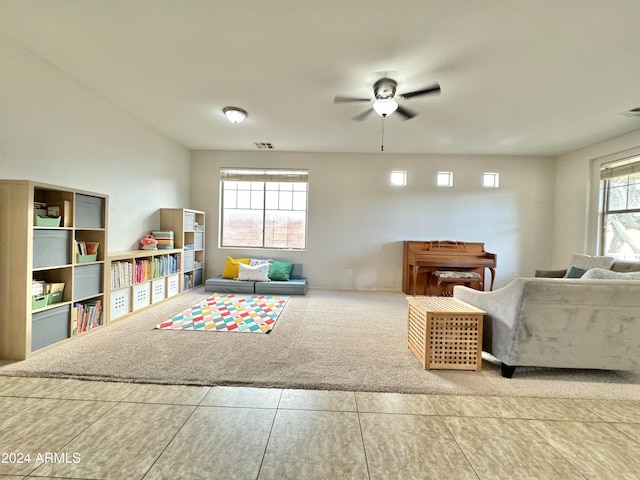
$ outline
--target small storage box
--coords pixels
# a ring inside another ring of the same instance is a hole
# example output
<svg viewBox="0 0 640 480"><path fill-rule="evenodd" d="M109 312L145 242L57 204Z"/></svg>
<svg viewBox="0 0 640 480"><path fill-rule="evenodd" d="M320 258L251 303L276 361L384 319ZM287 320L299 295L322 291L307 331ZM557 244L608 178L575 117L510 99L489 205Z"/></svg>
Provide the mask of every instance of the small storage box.
<svg viewBox="0 0 640 480"><path fill-rule="evenodd" d="M112 319L128 314L131 310L131 288L125 288L120 290L112 291L110 297L110 315Z"/></svg>
<svg viewBox="0 0 640 480"><path fill-rule="evenodd" d="M45 217L35 214L34 215L34 226L57 227L59 227L61 223L61 216L55 217Z"/></svg>
<svg viewBox="0 0 640 480"><path fill-rule="evenodd" d="M60 292L53 292L49 294L48 295L47 305L51 305L56 304L61 302L63 298L63 291L58 291Z"/></svg>
<svg viewBox="0 0 640 480"><path fill-rule="evenodd" d="M70 309L70 304L38 312L32 314L32 345L31 350L34 351L52 344L56 343L69 337Z"/></svg>
<svg viewBox="0 0 640 480"><path fill-rule="evenodd" d="M69 265L71 262L70 249L71 251L71 230L50 230L38 229L33 231L33 268Z"/></svg>
<svg viewBox="0 0 640 480"><path fill-rule="evenodd" d="M152 281L152 300L151 298L152 303L155 303L166 298L165 291L166 293L166 282L165 278L160 278Z"/></svg>
<svg viewBox="0 0 640 480"><path fill-rule="evenodd" d="M40 295L36 296L32 296L32 310L34 310L42 308L46 306L48 302L48 295Z"/></svg>
<svg viewBox="0 0 640 480"><path fill-rule="evenodd" d="M158 230L156 231L152 231L152 237L158 241L157 248L160 249L174 249L174 232L170 230Z"/></svg>
<svg viewBox="0 0 640 480"><path fill-rule="evenodd" d="M105 224L104 220L105 200L104 198L81 194L76 194L75 217L75 224L76 228L104 228Z"/></svg>
<svg viewBox="0 0 640 480"><path fill-rule="evenodd" d="M151 301L151 282L145 282L145 283L134 285L133 290L133 309L134 311L146 306L150 305Z"/></svg>
<svg viewBox="0 0 640 480"><path fill-rule="evenodd" d="M178 294L180 287L180 275L178 274L167 277L167 298Z"/></svg>
<svg viewBox="0 0 640 480"><path fill-rule="evenodd" d="M95 262L97 259L97 254L90 254L86 255L76 254L76 263L86 263Z"/></svg>
<svg viewBox="0 0 640 480"><path fill-rule="evenodd" d="M76 266L74 269L74 290L73 294L74 300L78 300L87 297L93 296L102 293L102 264L90 264L88 265Z"/></svg>

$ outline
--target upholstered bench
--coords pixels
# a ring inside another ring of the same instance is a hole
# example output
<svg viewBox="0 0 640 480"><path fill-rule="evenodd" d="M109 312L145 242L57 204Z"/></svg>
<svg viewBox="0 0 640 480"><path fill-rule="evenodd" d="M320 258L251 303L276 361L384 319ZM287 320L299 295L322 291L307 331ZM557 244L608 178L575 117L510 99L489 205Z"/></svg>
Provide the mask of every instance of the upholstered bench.
<svg viewBox="0 0 640 480"><path fill-rule="evenodd" d="M205 283L205 292L229 293L260 294L301 295L306 294L308 287L308 283L306 278L302 277L302 264L294 264L289 281L276 281L274 280L266 282L260 281L248 281L228 279L218 276L207 279Z"/></svg>
<svg viewBox="0 0 640 480"><path fill-rule="evenodd" d="M477 272L469 271L432 271L432 276L436 281L436 285L439 286L443 283L447 283L454 284L451 286L462 285L480 290L484 289L481 276ZM452 292L447 292L443 291L443 296L450 296Z"/></svg>

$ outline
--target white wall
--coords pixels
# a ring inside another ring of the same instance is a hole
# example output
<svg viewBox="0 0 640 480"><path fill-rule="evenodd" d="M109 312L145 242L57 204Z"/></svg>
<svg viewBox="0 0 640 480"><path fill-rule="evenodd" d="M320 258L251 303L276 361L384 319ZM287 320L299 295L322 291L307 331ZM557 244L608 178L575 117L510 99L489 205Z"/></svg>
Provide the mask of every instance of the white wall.
<svg viewBox="0 0 640 480"><path fill-rule="evenodd" d="M40 58L4 40L0 40L0 172L0 178L36 180L62 186L110 194L109 237L109 251L114 252L139 247L138 242L142 235L159 226L158 207L188 207L190 182L190 151L156 131Z"/></svg>
<svg viewBox="0 0 640 480"><path fill-rule="evenodd" d="M552 268L565 268L573 253L597 254L599 171L601 163L619 158L640 154L640 129L557 157L554 217L554 226Z"/></svg>
<svg viewBox="0 0 640 480"><path fill-rule="evenodd" d="M503 156L366 154L199 151L193 153L191 207L207 212L207 276L220 274L227 256L269 256L302 263L312 288L401 290L402 240L448 240L484 242L486 250L497 254L498 262L496 286L502 286L517 276L530 276L536 268L550 263L551 230L553 206L555 159L543 157L511 157ZM310 169L308 248L306 252L287 252L226 249L218 248L219 169L223 166L298 167ZM454 171L454 188L444 189L435 187L436 171ZM483 172L500 172L500 189L486 189L481 187ZM408 187L390 187L389 175L392 170L407 170ZM353 276L346 275L349 268L353 269Z"/></svg>

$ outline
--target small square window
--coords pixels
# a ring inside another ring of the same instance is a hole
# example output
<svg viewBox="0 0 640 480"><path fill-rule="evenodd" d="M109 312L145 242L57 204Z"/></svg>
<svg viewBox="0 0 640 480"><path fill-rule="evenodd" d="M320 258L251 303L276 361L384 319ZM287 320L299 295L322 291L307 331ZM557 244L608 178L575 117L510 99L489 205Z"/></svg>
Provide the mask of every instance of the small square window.
<svg viewBox="0 0 640 480"><path fill-rule="evenodd" d="M396 186L406 186L407 184L407 172L405 171L392 171L390 177L390 179L391 185Z"/></svg>
<svg viewBox="0 0 640 480"><path fill-rule="evenodd" d="M440 187L452 187L453 185L453 172L438 172L437 175L437 186Z"/></svg>
<svg viewBox="0 0 640 480"><path fill-rule="evenodd" d="M483 187L488 188L498 188L499 186L499 173L497 173L485 172L483 178Z"/></svg>

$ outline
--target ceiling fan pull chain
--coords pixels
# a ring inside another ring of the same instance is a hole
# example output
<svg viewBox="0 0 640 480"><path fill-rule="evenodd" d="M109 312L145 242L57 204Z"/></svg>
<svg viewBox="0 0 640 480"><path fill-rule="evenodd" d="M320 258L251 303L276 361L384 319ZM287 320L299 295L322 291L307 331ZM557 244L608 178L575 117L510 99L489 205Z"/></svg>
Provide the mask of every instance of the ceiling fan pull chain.
<svg viewBox="0 0 640 480"><path fill-rule="evenodd" d="M381 152L384 152L384 125L385 117L382 117L382 121L381 136Z"/></svg>

